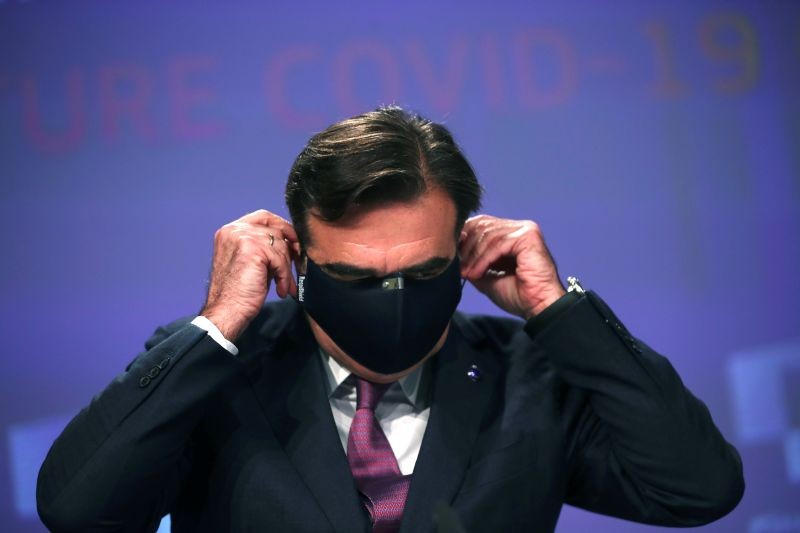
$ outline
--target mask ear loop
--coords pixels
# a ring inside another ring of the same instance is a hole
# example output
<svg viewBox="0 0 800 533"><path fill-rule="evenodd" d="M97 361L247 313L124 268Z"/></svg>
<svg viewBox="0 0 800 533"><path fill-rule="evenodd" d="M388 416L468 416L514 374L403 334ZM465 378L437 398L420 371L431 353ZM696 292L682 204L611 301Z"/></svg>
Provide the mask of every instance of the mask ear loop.
<svg viewBox="0 0 800 533"><path fill-rule="evenodd" d="M467 280L466 278L461 278L461 288L463 289L464 286ZM460 257L457 251L455 257L456 258L460 261Z"/></svg>
<svg viewBox="0 0 800 533"><path fill-rule="evenodd" d="M293 259L292 263L296 277L298 292L297 296L291 295L294 301L302 305L304 304L305 300L304 296L305 286L305 280L307 276L307 262L310 260L307 256L305 250L302 250L296 262ZM302 262L306 260L306 273L302 274L300 273L297 262Z"/></svg>

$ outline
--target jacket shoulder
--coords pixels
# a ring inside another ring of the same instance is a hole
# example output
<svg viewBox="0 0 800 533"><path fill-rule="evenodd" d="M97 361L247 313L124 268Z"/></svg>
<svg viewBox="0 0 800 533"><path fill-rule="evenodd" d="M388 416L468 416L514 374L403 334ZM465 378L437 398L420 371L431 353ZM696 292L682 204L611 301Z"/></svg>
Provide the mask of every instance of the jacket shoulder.
<svg viewBox="0 0 800 533"><path fill-rule="evenodd" d="M509 345L515 343L521 334L524 335L524 322L517 318L482 314L476 314L457 312L453 318L455 325L465 338L473 343L482 341L499 346Z"/></svg>

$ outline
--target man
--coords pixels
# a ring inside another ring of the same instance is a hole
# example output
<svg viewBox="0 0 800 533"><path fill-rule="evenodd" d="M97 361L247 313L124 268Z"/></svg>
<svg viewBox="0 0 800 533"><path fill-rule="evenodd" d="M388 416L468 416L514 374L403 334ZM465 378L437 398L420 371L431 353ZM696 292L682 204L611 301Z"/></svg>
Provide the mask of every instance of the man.
<svg viewBox="0 0 800 533"><path fill-rule="evenodd" d="M536 223L483 216L466 218L480 206L480 185L446 128L392 106L345 120L312 137L292 168L285 193L293 224L263 209L246 215L216 232L208 298L200 314L157 329L141 354L70 423L52 447L39 475L38 506L43 522L54 531L153 531L164 514L171 513L173 531L474 531L553 531L563 502L597 512L653 524L685 526L709 523L734 509L743 492L742 466L736 450L722 438L704 405L685 388L669 362L627 331L597 294L583 291L574 279L566 292ZM463 280L468 280L502 309L523 320L456 314ZM283 301L263 304L272 283Z"/></svg>

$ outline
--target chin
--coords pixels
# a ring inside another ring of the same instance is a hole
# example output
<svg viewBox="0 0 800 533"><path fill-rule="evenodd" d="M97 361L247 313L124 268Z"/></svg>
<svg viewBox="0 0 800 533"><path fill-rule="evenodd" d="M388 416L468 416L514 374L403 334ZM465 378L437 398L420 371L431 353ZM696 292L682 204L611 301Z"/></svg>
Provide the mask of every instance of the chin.
<svg viewBox="0 0 800 533"><path fill-rule="evenodd" d="M352 373L361 378L376 383L390 383L399 380L423 365L429 358L440 350L446 340L449 329L449 324L436 344L419 362L405 370L389 374L378 373L367 368L361 365L343 351L311 317L306 314L308 320L313 334L322 349L332 357L340 364Z"/></svg>
<svg viewBox="0 0 800 533"><path fill-rule="evenodd" d="M361 365L345 353L337 346L335 350L329 351L324 347L325 351L335 358L338 362L352 373L363 379L376 383L391 383L400 379L406 376L420 367L433 355L440 349L441 342L439 342L422 360L410 367L401 371L389 374L385 374L373 371Z"/></svg>

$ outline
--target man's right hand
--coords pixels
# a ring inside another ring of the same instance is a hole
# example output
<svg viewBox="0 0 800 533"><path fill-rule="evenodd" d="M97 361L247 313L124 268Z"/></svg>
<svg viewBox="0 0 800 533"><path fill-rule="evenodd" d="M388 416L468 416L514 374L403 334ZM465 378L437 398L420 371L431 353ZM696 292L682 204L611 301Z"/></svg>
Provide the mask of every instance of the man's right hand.
<svg viewBox="0 0 800 533"><path fill-rule="evenodd" d="M276 293L282 298L297 295L297 286L292 271L292 261L300 257L300 247L298 238L291 224L283 218L261 208L219 228L215 235L211 277L206 301L200 314L210 320L230 342L234 342L261 309L274 277L276 285Z"/></svg>

